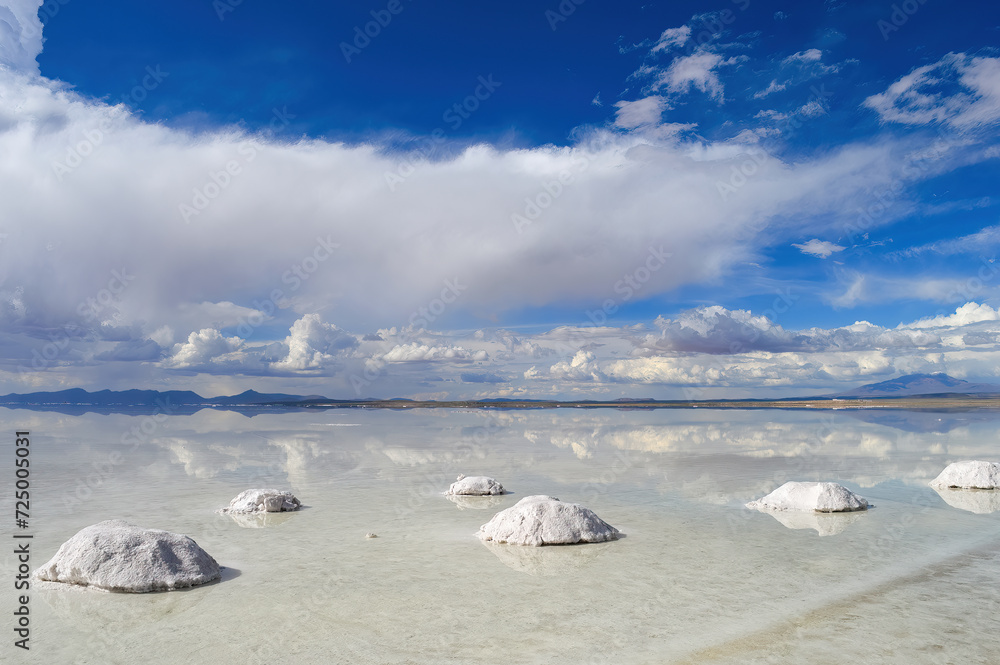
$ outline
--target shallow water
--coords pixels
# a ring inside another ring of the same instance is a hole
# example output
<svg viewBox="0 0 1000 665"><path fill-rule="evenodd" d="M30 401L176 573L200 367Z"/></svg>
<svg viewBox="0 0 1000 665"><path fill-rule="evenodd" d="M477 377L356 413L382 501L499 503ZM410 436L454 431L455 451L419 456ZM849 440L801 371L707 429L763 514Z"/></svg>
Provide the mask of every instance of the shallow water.
<svg viewBox="0 0 1000 665"><path fill-rule="evenodd" d="M31 588L32 651L0 646L3 662L86 663L421 663L502 661L508 663L994 663L1000 646L1000 511L991 492L941 496L926 484L953 460L1000 458L1000 418L981 413L718 411L578 411L346 410L255 416L209 411L157 421L148 416L69 415L0 409L11 442L0 464L4 505L13 506L13 431L31 430L33 567L40 566L78 529L110 517L190 535L226 568L223 582L182 592L122 596L49 584ZM495 512L538 492L582 503L628 535L618 542L569 547L523 548L481 543L474 534ZM865 514L771 517L742 507L790 479L839 481L877 505ZM290 488L309 508L300 512L241 522L214 512L245 488ZM453 502L441 494L458 473L492 475L515 493L479 502ZM9 581L0 599L10 643L15 594ZM14 557L4 553L2 576L14 579Z"/></svg>

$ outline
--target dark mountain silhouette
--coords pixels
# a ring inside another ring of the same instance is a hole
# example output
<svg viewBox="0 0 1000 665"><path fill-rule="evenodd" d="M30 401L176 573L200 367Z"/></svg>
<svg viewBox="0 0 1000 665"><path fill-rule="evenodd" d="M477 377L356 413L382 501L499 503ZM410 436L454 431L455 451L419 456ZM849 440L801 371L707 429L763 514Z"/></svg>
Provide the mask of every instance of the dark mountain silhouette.
<svg viewBox="0 0 1000 665"><path fill-rule="evenodd" d="M170 391L140 390L136 389L121 391L104 390L91 392L78 388L59 391L22 394L11 394L0 396L0 404L49 405L63 404L105 406L155 406L162 403L181 405L205 404L208 400L191 391Z"/></svg>
<svg viewBox="0 0 1000 665"><path fill-rule="evenodd" d="M900 397L924 395L963 394L982 394L987 393L1000 394L1000 384L973 383L951 377L943 372L934 374L912 374L876 383L864 385L854 389L834 396L844 398L883 397Z"/></svg>
<svg viewBox="0 0 1000 665"><path fill-rule="evenodd" d="M324 400L328 399L319 395L302 396L298 395L279 393L260 393L254 390L248 390L238 395L230 396L223 396L206 399L202 399L202 403L217 405L245 405L268 404L291 402L298 402L310 400Z"/></svg>

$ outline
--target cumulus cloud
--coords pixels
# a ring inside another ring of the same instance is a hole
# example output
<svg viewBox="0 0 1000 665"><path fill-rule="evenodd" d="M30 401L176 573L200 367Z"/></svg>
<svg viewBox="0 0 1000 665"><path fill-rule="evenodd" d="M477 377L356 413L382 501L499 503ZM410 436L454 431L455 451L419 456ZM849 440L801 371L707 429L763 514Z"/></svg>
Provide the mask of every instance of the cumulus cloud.
<svg viewBox="0 0 1000 665"><path fill-rule="evenodd" d="M846 326L828 329L812 328L795 331L786 330L765 316L755 315L747 310L729 310L720 306L706 306L682 312L675 320L659 316L654 323L660 332L634 338L635 354L643 356L697 354L729 355L753 351L764 351L776 353L796 351L802 352L850 351L875 349L929 347L941 342L938 336L913 331L891 330L862 321Z"/></svg>
<svg viewBox="0 0 1000 665"><path fill-rule="evenodd" d="M358 341L355 336L346 333L335 326L321 321L319 314L313 313L305 316L294 323L285 342L288 348L288 355L273 364L275 369L300 370L320 369L334 358L334 354L358 346Z"/></svg>
<svg viewBox="0 0 1000 665"><path fill-rule="evenodd" d="M378 359L387 363L406 363L425 362L484 361L488 359L488 354L484 351L471 352L459 346L433 346L414 342L395 346L387 352L381 355Z"/></svg>
<svg viewBox="0 0 1000 665"><path fill-rule="evenodd" d="M38 0L7 0L0 8L0 68L4 67L31 74L38 74L37 56L42 52L42 25L38 13L42 2Z"/></svg>
<svg viewBox="0 0 1000 665"><path fill-rule="evenodd" d="M974 302L968 302L960 307L952 314L923 318L907 324L900 324L899 328L920 329L929 328L958 327L980 322L993 321L1000 321L1000 309L995 309L988 305Z"/></svg>
<svg viewBox="0 0 1000 665"><path fill-rule="evenodd" d="M813 239L801 244L793 244L792 246L798 249L803 253L825 259L837 252L843 251L846 248L829 241L822 241L818 239Z"/></svg>
<svg viewBox="0 0 1000 665"><path fill-rule="evenodd" d="M602 381L604 377L598 366L596 356L593 352L581 350L576 353L570 361L562 361L553 365L549 369L549 374L551 378L559 380L576 381Z"/></svg>
<svg viewBox="0 0 1000 665"><path fill-rule="evenodd" d="M949 53L935 63L918 67L891 84L886 91L867 98L862 105L875 111L882 121L913 125L924 125L937 122L962 130L970 130L994 123L1000 118L1000 58L971 56L964 53Z"/></svg>
<svg viewBox="0 0 1000 665"><path fill-rule="evenodd" d="M217 362L226 356L242 349L245 342L237 336L225 337L217 329L207 328L190 334L186 342L175 345L172 355L166 362L166 366L180 369L203 366L213 362Z"/></svg>

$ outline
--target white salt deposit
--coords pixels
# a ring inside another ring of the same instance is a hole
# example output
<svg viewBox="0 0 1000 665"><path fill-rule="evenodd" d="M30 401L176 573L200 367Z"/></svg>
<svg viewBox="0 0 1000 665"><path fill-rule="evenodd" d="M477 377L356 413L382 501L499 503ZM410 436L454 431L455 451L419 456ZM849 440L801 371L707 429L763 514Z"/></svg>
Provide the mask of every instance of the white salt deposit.
<svg viewBox="0 0 1000 665"><path fill-rule="evenodd" d="M460 475L455 482L451 484L446 494L451 495L471 495L476 496L501 495L505 493L503 486L497 481L492 478L484 476L468 476Z"/></svg>
<svg viewBox="0 0 1000 665"><path fill-rule="evenodd" d="M272 513L294 511L301 507L301 503L292 493L273 489L249 489L242 492L231 501L228 507L221 510L221 512L242 514L253 513Z"/></svg>
<svg viewBox="0 0 1000 665"><path fill-rule="evenodd" d="M481 540L522 545L540 546L545 545L603 542L619 538L620 531L603 521L592 511L578 504L565 502L553 497L542 495L524 497L513 506L496 514L489 522L481 527L477 535Z"/></svg>
<svg viewBox="0 0 1000 665"><path fill-rule="evenodd" d="M219 564L189 537L161 530L144 529L121 520L108 520L84 528L63 544L52 559L34 572L34 577L39 580L89 586L109 591L138 593L178 589L206 583L220 578L221 574Z"/></svg>
<svg viewBox="0 0 1000 665"><path fill-rule="evenodd" d="M1000 463L981 461L961 461L950 464L929 484L933 487L938 488L989 489L1000 489Z"/></svg>
<svg viewBox="0 0 1000 665"><path fill-rule="evenodd" d="M830 482L801 482L789 481L761 499L747 503L746 507L762 511L794 511L841 512L865 510L870 506L865 499L836 483Z"/></svg>

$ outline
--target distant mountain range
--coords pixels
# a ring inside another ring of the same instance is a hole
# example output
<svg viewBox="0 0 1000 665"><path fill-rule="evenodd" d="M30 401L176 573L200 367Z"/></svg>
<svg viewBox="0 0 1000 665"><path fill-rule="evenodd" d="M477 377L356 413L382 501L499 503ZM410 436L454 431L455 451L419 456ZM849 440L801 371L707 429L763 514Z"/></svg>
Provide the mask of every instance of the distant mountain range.
<svg viewBox="0 0 1000 665"><path fill-rule="evenodd" d="M908 397L926 395L961 394L1000 394L1000 384L973 383L952 377L943 373L934 374L913 374L872 384L867 384L846 392L832 395L839 398L896 397Z"/></svg>
<svg viewBox="0 0 1000 665"><path fill-rule="evenodd" d="M324 401L328 399L318 395L305 396L279 393L266 394L251 390L232 396L223 396L212 398L205 398L192 391L180 391L132 390L118 391L104 390L92 392L77 388L53 392L38 392L26 394L11 394L0 396L0 405L57 405L128 406L156 406L160 405L191 406L246 406L319 400Z"/></svg>
<svg viewBox="0 0 1000 665"><path fill-rule="evenodd" d="M156 413L191 413L206 408L233 410L251 414L316 407L350 406L395 408L415 401L401 398L386 400L371 399L335 400L319 395L299 395L280 393L264 393L248 390L237 395L205 398L192 391L127 390L123 391L104 390L92 392L76 388L61 391L0 395L0 406L62 412L67 414L128 412L133 414ZM877 383L869 384L839 394L802 398L784 398L776 402L806 399L812 400L913 397L960 395L1000 395L1000 385L968 382L939 373L935 374L913 374ZM656 407L661 404L675 408L684 407L689 401L619 398L612 400L588 400L564 402L542 399L489 398L472 401L420 402L429 406L491 406L518 408L522 404L528 406L609 406L620 404L622 408L642 406ZM719 402L735 402L747 400L720 400ZM768 400L748 400L758 402Z"/></svg>

